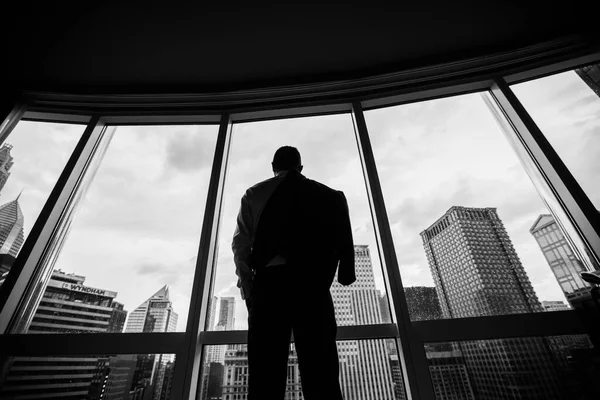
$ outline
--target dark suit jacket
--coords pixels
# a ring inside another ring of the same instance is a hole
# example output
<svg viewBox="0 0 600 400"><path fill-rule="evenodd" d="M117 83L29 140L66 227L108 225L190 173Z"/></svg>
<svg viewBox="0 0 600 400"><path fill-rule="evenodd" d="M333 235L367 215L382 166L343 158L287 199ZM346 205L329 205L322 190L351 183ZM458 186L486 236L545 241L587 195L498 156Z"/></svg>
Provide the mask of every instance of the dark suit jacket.
<svg viewBox="0 0 600 400"><path fill-rule="evenodd" d="M337 268L339 282L345 286L355 282L354 249L347 202L343 193L332 189L318 182L311 180L296 172L289 172L271 195L264 208L257 223L251 255L251 265L256 270L263 268L277 255L282 256L288 264L297 269L300 275L316 283L329 287L333 280Z"/></svg>

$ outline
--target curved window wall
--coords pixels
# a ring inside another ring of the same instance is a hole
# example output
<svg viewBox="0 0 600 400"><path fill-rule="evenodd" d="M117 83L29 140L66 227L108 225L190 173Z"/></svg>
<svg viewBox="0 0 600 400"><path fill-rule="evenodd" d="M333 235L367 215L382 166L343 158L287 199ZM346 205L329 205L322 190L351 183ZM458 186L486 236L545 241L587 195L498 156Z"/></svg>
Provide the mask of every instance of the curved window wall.
<svg viewBox="0 0 600 400"><path fill-rule="evenodd" d="M243 399L247 389L246 310L238 291L230 244L241 196L248 187L271 176L272 153L281 145L294 145L302 153L305 175L344 192L348 199L357 257L357 283L347 288L331 287L336 308L342 388L347 399L411 399L564 398L598 394L577 371L598 371L598 331L590 285L581 279L580 272L597 269L600 250L597 189L599 80L598 65L582 65L575 60L523 76L352 103L233 113L176 116L112 115L77 117L16 108L0 134L0 195L18 199L25 222L15 237L9 216L19 220L19 208L4 206L0 257L13 256L2 264L0 328L3 342L0 392L15 396L32 394L21 382L25 367L39 394L49 384L53 391L83 397L100 395L105 386L122 398L151 396L156 399ZM293 342L288 365L287 399L303 399ZM93 372L72 375L70 364L84 365Z"/></svg>

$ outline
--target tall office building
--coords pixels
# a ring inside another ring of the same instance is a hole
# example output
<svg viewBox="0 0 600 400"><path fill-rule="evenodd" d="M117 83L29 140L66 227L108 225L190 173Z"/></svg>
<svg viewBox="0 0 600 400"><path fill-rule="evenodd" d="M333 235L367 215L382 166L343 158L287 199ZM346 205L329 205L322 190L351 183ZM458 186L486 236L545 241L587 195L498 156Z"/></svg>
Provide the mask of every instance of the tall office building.
<svg viewBox="0 0 600 400"><path fill-rule="evenodd" d="M166 285L150 297L133 311L131 312L126 324L125 333L156 332L176 332L178 316L174 310L171 302L169 298L169 287Z"/></svg>
<svg viewBox="0 0 600 400"><path fill-rule="evenodd" d="M8 254L0 254L0 287L1 287L6 279L11 268L15 260L15 257Z"/></svg>
<svg viewBox="0 0 600 400"><path fill-rule="evenodd" d="M124 304L117 302L113 302L111 305L112 310L111 317L109 321L109 327L108 332L113 333L121 333L124 327L128 311L124 310Z"/></svg>
<svg viewBox="0 0 600 400"><path fill-rule="evenodd" d="M221 345L205 347L204 365L202 373L201 396L202 399L214 399L220 396L223 383L223 371L227 349L233 346ZM235 303L235 298L231 297L225 297L220 299L220 307L218 315L218 320L215 327L215 321L217 317L217 306L219 303L219 297L213 296L210 301L209 307L208 324L208 330L213 330L221 331L233 329L234 325Z"/></svg>
<svg viewBox="0 0 600 400"><path fill-rule="evenodd" d="M14 163L13 158L11 155L12 145L8 144L9 143L4 143L0 149L0 192L1 192L10 176L10 171Z"/></svg>
<svg viewBox="0 0 600 400"><path fill-rule="evenodd" d="M217 346L206 346L204 349L202 373L202 377L200 385L200 392L199 399L208 399L211 397L217 397L213 394L219 391L222 383L222 369L223 365L214 361L218 354ZM206 331L212 331L215 327L215 321L218 302L218 297L213 296L209 299ZM218 386L218 390L214 388Z"/></svg>
<svg viewBox="0 0 600 400"><path fill-rule="evenodd" d="M125 333L160 332L176 332L178 316L174 310L169 296L169 289L167 284L131 312L125 328ZM132 390L137 398L160 400L166 399L165 395L169 391L164 386L169 384L171 378L172 370L169 366L176 362L173 354L145 354L137 356L137 365L133 373L133 380Z"/></svg>
<svg viewBox="0 0 600 400"><path fill-rule="evenodd" d="M385 340L355 340L351 341L338 342L338 348L340 364L340 379L344 398L350 400L374 400L395 399L392 371L389 354ZM378 324L383 323L379 293L375 287L372 262L368 245L355 245L355 260L356 282L349 286L342 286L335 279L331 289L338 326L347 325L355 325Z"/></svg>
<svg viewBox="0 0 600 400"><path fill-rule="evenodd" d="M44 399L69 399L92 398L101 390L101 382L110 362L109 357L88 356L58 357L15 357L7 369L8 373L1 385L0 398L23 399L29 398ZM54 270L28 329L28 333L46 334L51 333L99 333L110 332L116 322L111 322L113 317L113 305L116 292L84 285L85 277Z"/></svg>
<svg viewBox="0 0 600 400"><path fill-rule="evenodd" d="M235 303L235 297L224 297L220 299L219 317L217 325L223 327L223 330L230 330L234 329L235 321L234 317Z"/></svg>
<svg viewBox="0 0 600 400"><path fill-rule="evenodd" d="M235 297L224 297L220 299L219 318L214 330L219 331L234 330L235 301ZM207 355L205 361L207 364L216 363L224 364L225 355L227 346L208 346ZM219 298L215 297L213 299L213 307L211 310L216 316L216 304ZM210 317L209 320L214 320L214 317Z"/></svg>
<svg viewBox="0 0 600 400"><path fill-rule="evenodd" d="M16 199L0 206L0 254L8 254L16 258L24 240L24 233L23 229L24 225L24 219L22 211L18 202L19 198L18 196Z"/></svg>
<svg viewBox="0 0 600 400"><path fill-rule="evenodd" d="M577 301L590 296L590 286L581 278L580 273L587 270L579 259L577 259L565 237L562 233L552 215L548 214L543 214L539 216L530 229L530 232L536 240L559 284L565 296L569 302Z"/></svg>
<svg viewBox="0 0 600 400"><path fill-rule="evenodd" d="M421 234L427 257L434 280L444 318L457 318L518 313L539 312L543 310L501 220L494 208L470 208L454 206ZM477 399L499 399L532 398L557 399L561 396L554 359L548 342L542 338L518 338L459 342L454 344L461 353L470 372L474 391Z"/></svg>
<svg viewBox="0 0 600 400"><path fill-rule="evenodd" d="M575 69L575 71L581 78L596 94L596 95L600 96L600 64L595 64Z"/></svg>
<svg viewBox="0 0 600 400"><path fill-rule="evenodd" d="M417 287L404 287L405 296L411 320L415 321L441 319L442 316L440 304L435 287L415 286Z"/></svg>

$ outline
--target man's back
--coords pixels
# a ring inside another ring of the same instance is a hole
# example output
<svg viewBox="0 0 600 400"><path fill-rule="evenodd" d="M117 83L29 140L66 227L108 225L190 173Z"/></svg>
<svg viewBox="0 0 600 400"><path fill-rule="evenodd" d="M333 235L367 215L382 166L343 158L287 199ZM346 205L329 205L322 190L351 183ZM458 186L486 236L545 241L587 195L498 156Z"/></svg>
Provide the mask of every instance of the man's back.
<svg viewBox="0 0 600 400"><path fill-rule="evenodd" d="M298 172L291 171L285 177L270 197L263 210L257 225L252 253L252 263L254 268L263 268L276 256L282 257L288 264L296 267L300 276L310 277L313 281L322 283L329 288L340 260L340 275L342 279L353 273L354 265L354 251L346 201L343 194L315 181L306 178Z"/></svg>

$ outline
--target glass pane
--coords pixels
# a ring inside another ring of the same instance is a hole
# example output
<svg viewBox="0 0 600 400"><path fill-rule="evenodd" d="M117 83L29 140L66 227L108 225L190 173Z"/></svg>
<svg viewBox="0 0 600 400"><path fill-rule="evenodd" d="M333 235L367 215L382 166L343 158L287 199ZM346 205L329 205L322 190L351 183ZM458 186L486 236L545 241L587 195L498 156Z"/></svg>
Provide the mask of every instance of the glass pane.
<svg viewBox="0 0 600 400"><path fill-rule="evenodd" d="M426 344L425 346L432 382L438 400L455 399L599 399L600 391L594 383L600 370L600 356L586 335L538 337L524 338L484 340Z"/></svg>
<svg viewBox="0 0 600 400"><path fill-rule="evenodd" d="M579 183L597 209L600 209L600 188L598 184L598 177L600 171L600 66L597 64L511 86L514 92L545 136Z"/></svg>
<svg viewBox="0 0 600 400"><path fill-rule="evenodd" d="M480 95L473 94L369 111L365 113L386 203L410 314L413 320L472 317L515 313L544 312L542 302L548 301L568 307L565 297L537 241L540 229L545 236L552 222L545 205ZM557 236L552 241L566 247L565 241Z"/></svg>
<svg viewBox="0 0 600 400"><path fill-rule="evenodd" d="M136 354L132 355L96 355L40 357L13 357L3 360L3 373L0 377L0 399L111 399L115 400L146 399L166 400L170 398L175 358L174 354Z"/></svg>
<svg viewBox="0 0 600 400"><path fill-rule="evenodd" d="M397 350L394 340L378 340L339 341L337 345L340 363L340 383L344 400L374 399L381 400L401 400L406 398ZM246 345L218 345L205 347L202 367L199 399L203 400L214 399L230 400L247 399L248 381L248 363ZM293 343L290 347L288 359L287 389L285 399L290 400L294 399L299 400L303 399L300 374L297 355Z"/></svg>
<svg viewBox="0 0 600 400"><path fill-rule="evenodd" d="M28 333L101 332L172 332L185 330L192 283L217 131L217 126L178 126L119 126L112 136L102 139L110 142L96 172L90 170L87 178L92 179L89 188L80 202L76 217L66 223L70 228L69 236L61 247L51 275L28 327Z"/></svg>
<svg viewBox="0 0 600 400"><path fill-rule="evenodd" d="M4 282L11 267L57 180L85 129L84 125L24 121L20 121L0 148L0 286Z"/></svg>
<svg viewBox="0 0 600 400"><path fill-rule="evenodd" d="M218 256L213 292L218 298L213 304L236 305L230 321L209 320L208 329L247 329L247 310L236 285L237 281L231 245L241 198L247 189L257 183L273 176L271 164L275 151L281 146L288 145L296 147L302 156L303 175L335 189L343 191L348 201L355 245L357 282L350 286L342 288L336 281L332 288L338 325L375 324L391 321L381 265L376 245L368 200L351 117L347 114L246 123L234 125L223 202L223 210L220 222ZM219 312L220 316L230 314Z"/></svg>

